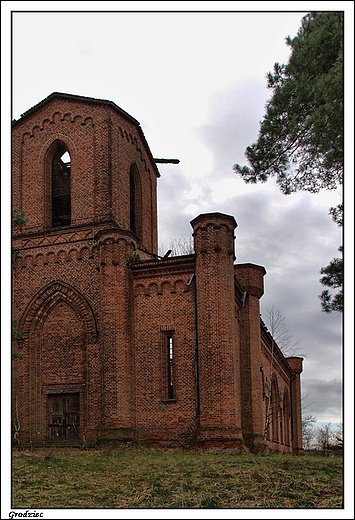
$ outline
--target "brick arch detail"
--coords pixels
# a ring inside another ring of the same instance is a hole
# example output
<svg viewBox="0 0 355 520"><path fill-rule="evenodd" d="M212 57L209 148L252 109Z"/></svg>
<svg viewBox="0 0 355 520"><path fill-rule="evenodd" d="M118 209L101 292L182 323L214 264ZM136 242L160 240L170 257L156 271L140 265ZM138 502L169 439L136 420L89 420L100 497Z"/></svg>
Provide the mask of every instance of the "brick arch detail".
<svg viewBox="0 0 355 520"><path fill-rule="evenodd" d="M38 318L41 323L55 305L60 301L65 301L75 308L82 318L86 328L89 342L96 344L98 332L95 316L91 307L83 295L68 284L61 282L52 282L41 290L29 303L19 323L19 335L22 341L28 338L34 322Z"/></svg>
<svg viewBox="0 0 355 520"><path fill-rule="evenodd" d="M27 139L35 137L41 132L47 129L52 125L63 122L65 121L69 123L82 125L93 126L94 125L93 118L89 116L84 118L80 115L75 115L67 112L62 115L60 112L57 111L52 114L51 118L46 118L41 122L41 126L35 125L31 130L24 133L21 140L25 141Z"/></svg>
<svg viewBox="0 0 355 520"><path fill-rule="evenodd" d="M77 153L77 148L74 142L70 136L65 133L61 132L56 132L50 136L42 147L41 156L45 162L48 154L51 160L55 152L59 145L64 145L68 152L71 158L71 162L75 161Z"/></svg>
<svg viewBox="0 0 355 520"><path fill-rule="evenodd" d="M150 295L151 296L173 293L181 294L188 291L188 289L186 286L186 282L182 279L178 279L173 282L168 280L164 280L159 283L155 282L147 283L141 282L136 285L134 292L134 296Z"/></svg>
<svg viewBox="0 0 355 520"><path fill-rule="evenodd" d="M51 193L52 187L52 161L55 154L59 148L63 148L69 153L70 157L71 165L75 164L75 158L77 154L77 150L75 144L69 136L60 132L53 135L48 139L42 148L41 153L40 162L44 165L43 172L43 188L44 190L43 195L45 203L44 212L44 220L46 228L52 228L52 197Z"/></svg>
<svg viewBox="0 0 355 520"><path fill-rule="evenodd" d="M131 253L136 250L137 244L134 240L134 235L131 231L114 229L116 230L109 230L99 234L95 237L98 254L99 269L109 264L117 265L122 254L126 255L127 262Z"/></svg>

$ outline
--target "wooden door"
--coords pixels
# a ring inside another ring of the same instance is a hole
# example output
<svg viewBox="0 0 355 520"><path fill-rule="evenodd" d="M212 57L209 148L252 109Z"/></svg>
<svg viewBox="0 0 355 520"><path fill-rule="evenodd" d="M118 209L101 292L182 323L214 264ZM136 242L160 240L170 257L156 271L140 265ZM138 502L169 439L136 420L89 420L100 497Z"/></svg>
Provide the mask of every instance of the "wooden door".
<svg viewBox="0 0 355 520"><path fill-rule="evenodd" d="M51 440L65 440L78 438L79 434L80 416L79 412L80 408L80 402L79 393L63 394L49 395L49 436Z"/></svg>

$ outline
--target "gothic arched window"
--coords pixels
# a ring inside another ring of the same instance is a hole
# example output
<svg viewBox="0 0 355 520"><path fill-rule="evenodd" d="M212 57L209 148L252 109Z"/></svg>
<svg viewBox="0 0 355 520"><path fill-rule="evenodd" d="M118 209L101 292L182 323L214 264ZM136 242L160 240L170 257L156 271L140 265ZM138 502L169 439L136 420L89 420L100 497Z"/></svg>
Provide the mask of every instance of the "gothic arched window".
<svg viewBox="0 0 355 520"><path fill-rule="evenodd" d="M129 179L130 193L130 230L140 237L142 228L141 219L141 187L139 173L136 165L134 163L130 169Z"/></svg>
<svg viewBox="0 0 355 520"><path fill-rule="evenodd" d="M52 193L52 227L71 225L71 194L70 171L70 156L64 145L60 145L53 157L51 165Z"/></svg>
<svg viewBox="0 0 355 520"><path fill-rule="evenodd" d="M137 222L136 221L136 192L135 181L133 173L131 167L130 174L130 228L135 234L136 232L136 226Z"/></svg>

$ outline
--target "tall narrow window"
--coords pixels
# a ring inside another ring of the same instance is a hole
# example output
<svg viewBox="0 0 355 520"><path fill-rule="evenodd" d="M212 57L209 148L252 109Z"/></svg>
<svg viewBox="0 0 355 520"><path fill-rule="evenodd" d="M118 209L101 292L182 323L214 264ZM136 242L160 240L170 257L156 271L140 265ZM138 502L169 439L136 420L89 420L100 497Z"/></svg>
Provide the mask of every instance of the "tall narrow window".
<svg viewBox="0 0 355 520"><path fill-rule="evenodd" d="M129 175L129 184L130 206L130 212L129 216L130 222L130 229L140 240L142 237L142 192L140 175L136 164L132 164L130 168Z"/></svg>
<svg viewBox="0 0 355 520"><path fill-rule="evenodd" d="M272 385L271 396L271 412L272 434L272 441L280 441L279 422L279 394L277 382L276 377L274 377L271 384Z"/></svg>
<svg viewBox="0 0 355 520"><path fill-rule="evenodd" d="M284 435L284 440L285 444L289 445L290 443L290 411L289 396L287 390L285 390L284 394L283 403L283 407Z"/></svg>
<svg viewBox="0 0 355 520"><path fill-rule="evenodd" d="M175 395L174 396L173 374L174 353L173 350L173 337L169 335L167 337L167 352L166 350L167 356L167 393L168 399L174 399Z"/></svg>
<svg viewBox="0 0 355 520"><path fill-rule="evenodd" d="M131 167L130 176L130 229L135 233L137 233L137 225L136 204L136 188L134 176L133 172Z"/></svg>
<svg viewBox="0 0 355 520"><path fill-rule="evenodd" d="M70 225L71 221L71 200L70 177L70 157L68 152L61 147L54 156L52 162L52 227L67 225Z"/></svg>

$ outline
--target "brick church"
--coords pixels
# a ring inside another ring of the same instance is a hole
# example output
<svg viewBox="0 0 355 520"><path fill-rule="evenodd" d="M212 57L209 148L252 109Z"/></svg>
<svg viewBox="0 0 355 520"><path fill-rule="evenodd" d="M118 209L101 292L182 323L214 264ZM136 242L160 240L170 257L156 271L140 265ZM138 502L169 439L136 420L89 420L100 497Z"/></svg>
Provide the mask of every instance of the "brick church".
<svg viewBox="0 0 355 520"><path fill-rule="evenodd" d="M194 253L177 256L158 256L157 185L160 174L139 122L111 101L60 93L53 93L12 122L12 206L26 215L27 224L13 227L13 275L12 288L14 325L12 386L14 439L22 444L44 445L52 443L91 446L107 441L147 445L191 447L257 452L302 453L300 378L303 360L299 357L284 357L260 318L259 301L263 294L264 267L250 263L236 264L234 248L236 222L233 216L216 212L198 215L191 222Z"/></svg>

